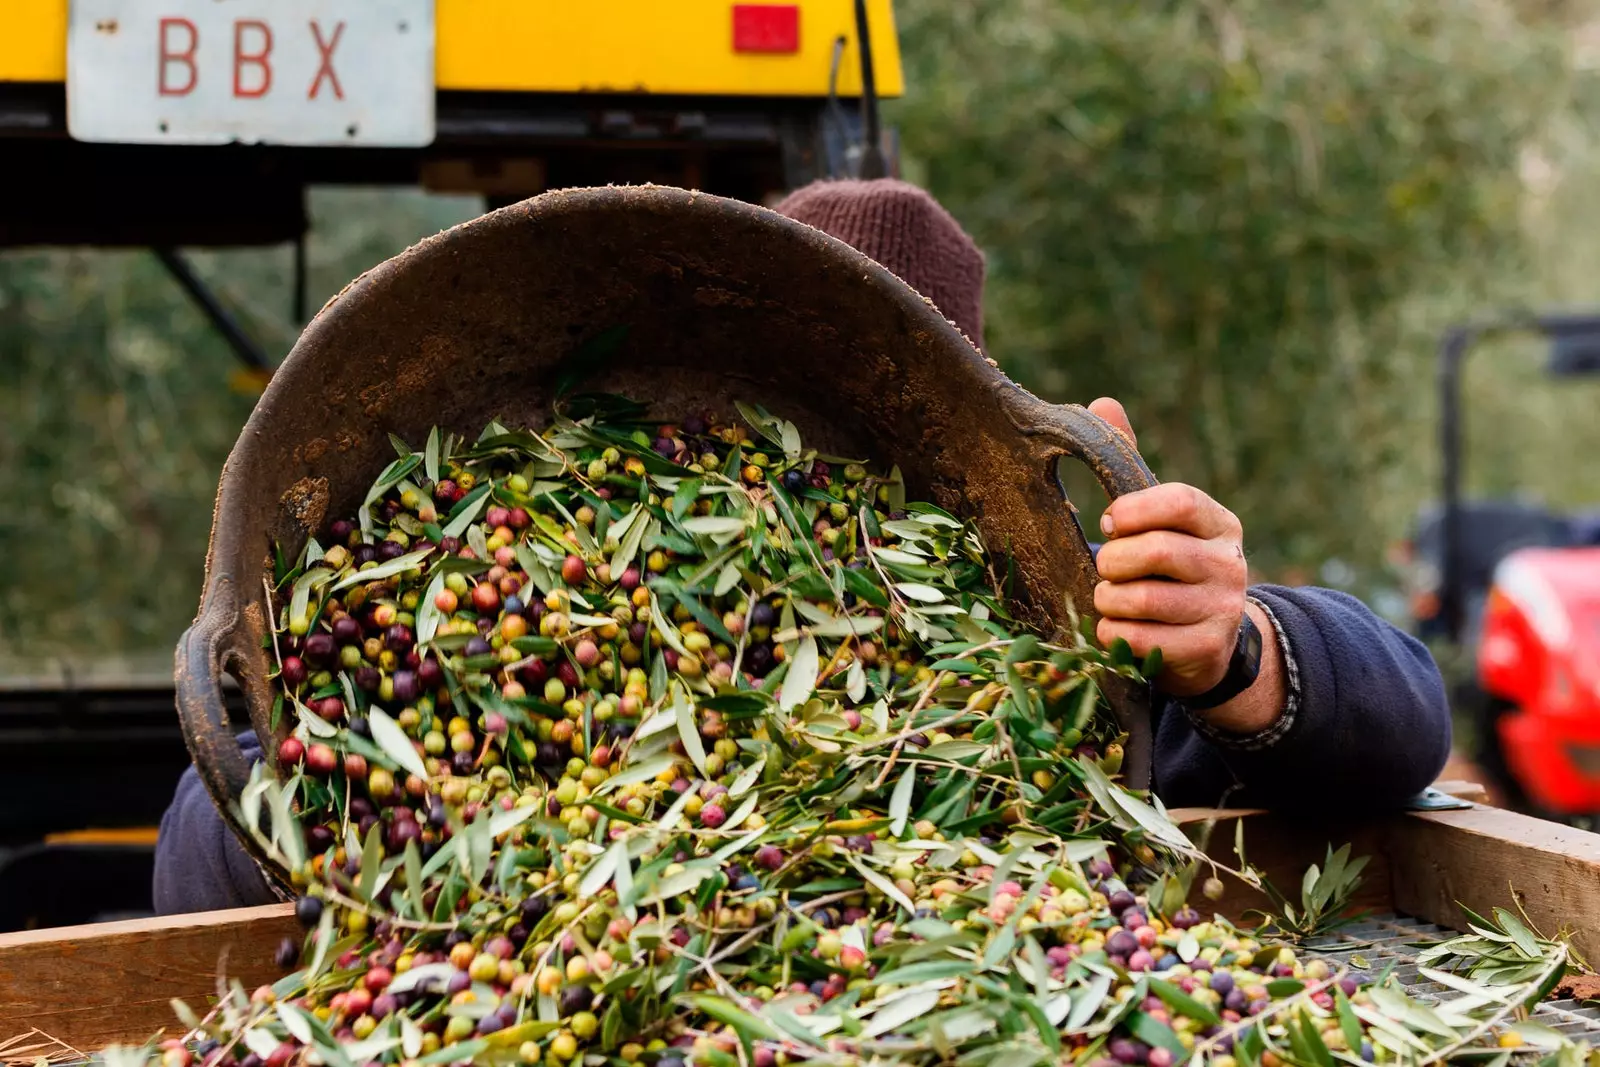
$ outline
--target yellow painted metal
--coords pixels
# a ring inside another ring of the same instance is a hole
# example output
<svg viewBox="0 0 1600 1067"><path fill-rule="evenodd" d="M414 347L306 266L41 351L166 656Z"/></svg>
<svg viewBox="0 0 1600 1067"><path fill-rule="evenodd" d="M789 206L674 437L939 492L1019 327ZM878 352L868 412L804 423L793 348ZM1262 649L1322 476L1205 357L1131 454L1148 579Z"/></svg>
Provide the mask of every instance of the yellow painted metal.
<svg viewBox="0 0 1600 1067"><path fill-rule="evenodd" d="M43 839L46 845L69 845L76 844L99 845L156 845L158 834L158 827L141 827L122 829L87 829L62 832L48 835Z"/></svg>
<svg viewBox="0 0 1600 1067"><path fill-rule="evenodd" d="M714 96L825 96L834 42L841 35L847 42L840 69L839 92L846 96L860 93L853 0L799 0L800 49L793 55L735 53L732 35L732 0L437 0L437 85L446 90L557 92L611 91ZM3 0L0 4L0 81L59 82L65 79L68 0ZM874 64L880 95L893 98L903 91L903 78L891 0L869 0Z"/></svg>

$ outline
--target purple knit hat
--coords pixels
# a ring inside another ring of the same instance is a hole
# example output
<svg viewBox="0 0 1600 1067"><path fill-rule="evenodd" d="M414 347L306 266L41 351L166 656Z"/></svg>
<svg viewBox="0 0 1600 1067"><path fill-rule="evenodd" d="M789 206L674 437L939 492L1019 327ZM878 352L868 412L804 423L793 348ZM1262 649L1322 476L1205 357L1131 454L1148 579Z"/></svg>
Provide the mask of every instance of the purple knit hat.
<svg viewBox="0 0 1600 1067"><path fill-rule="evenodd" d="M918 187L895 179L817 181L791 194L775 207L778 212L814 227L846 243L881 264L929 300L981 350L983 346L982 303L985 268L982 252L955 220L935 199Z"/></svg>

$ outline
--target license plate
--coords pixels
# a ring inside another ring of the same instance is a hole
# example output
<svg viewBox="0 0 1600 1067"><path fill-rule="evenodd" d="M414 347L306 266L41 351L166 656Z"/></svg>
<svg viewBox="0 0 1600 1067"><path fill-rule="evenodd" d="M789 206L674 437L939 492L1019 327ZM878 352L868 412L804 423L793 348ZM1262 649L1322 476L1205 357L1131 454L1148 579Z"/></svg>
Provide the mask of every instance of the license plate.
<svg viewBox="0 0 1600 1067"><path fill-rule="evenodd" d="M72 0L69 19L67 96L69 133L82 142L220 144L233 142L313 146L420 147L433 142L435 125L434 0Z"/></svg>

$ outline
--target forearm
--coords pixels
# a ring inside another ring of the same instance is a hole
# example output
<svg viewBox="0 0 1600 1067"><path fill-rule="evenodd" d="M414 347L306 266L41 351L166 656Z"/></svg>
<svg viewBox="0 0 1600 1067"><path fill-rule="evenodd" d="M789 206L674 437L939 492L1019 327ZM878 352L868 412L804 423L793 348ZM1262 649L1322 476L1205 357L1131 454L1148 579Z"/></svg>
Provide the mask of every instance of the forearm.
<svg viewBox="0 0 1600 1067"><path fill-rule="evenodd" d="M1280 714L1253 720L1269 724L1249 734L1226 729L1194 714L1181 715L1200 743L1226 765L1232 778L1247 788L1253 801L1287 807L1338 789L1348 806L1391 807L1427 786L1443 766L1450 749L1450 714L1437 667L1421 644L1376 616L1352 597L1324 589L1290 589L1269 586L1252 588L1251 595L1275 626L1263 628L1264 650L1277 644L1278 681L1259 698L1270 709L1276 701Z"/></svg>

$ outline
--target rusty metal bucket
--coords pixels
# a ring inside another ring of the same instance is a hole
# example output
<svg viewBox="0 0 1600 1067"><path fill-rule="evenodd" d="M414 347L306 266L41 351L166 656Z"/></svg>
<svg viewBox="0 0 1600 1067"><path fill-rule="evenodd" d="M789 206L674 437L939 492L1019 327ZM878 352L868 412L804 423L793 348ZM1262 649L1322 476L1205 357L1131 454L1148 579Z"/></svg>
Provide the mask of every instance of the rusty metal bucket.
<svg viewBox="0 0 1600 1067"><path fill-rule="evenodd" d="M355 513L373 476L393 457L389 433L420 443L434 425L471 435L495 417L509 425L546 423L558 376L581 375L583 389L623 393L650 402L665 418L702 410L731 413L735 399L764 405L796 422L810 445L901 466L911 495L975 518L988 545L1009 550L1035 622L1065 624L1070 603L1090 615L1096 574L1089 548L1056 480L1057 459L1070 454L1089 465L1112 498L1155 482L1130 442L1081 407L1046 404L1010 381L928 303L891 273L840 241L761 207L668 187L612 188L557 191L488 214L429 239L362 275L320 311L271 381L225 464L217 499L201 606L175 655L178 706L187 742L208 792L226 814L250 774L225 713L218 683L226 670L238 680L269 759L275 754L265 580L274 541L293 548L330 519ZM1109 695L1129 738L1124 766L1131 786L1147 786L1151 759L1147 693L1120 685ZM573 367L571 357L583 341L620 324L630 327L622 346L601 364Z"/></svg>

